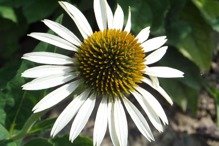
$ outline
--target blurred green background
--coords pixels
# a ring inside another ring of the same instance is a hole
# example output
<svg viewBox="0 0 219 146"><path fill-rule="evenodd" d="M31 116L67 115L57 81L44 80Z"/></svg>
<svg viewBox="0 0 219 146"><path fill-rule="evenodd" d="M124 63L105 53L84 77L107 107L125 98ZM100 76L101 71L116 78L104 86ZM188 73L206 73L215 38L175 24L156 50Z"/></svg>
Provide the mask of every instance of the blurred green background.
<svg viewBox="0 0 219 146"><path fill-rule="evenodd" d="M219 0L116 0L108 0L112 9L115 10L117 2L121 5L127 18L128 8L130 5L132 13L132 33L136 34L142 29L147 26L151 26L151 37L163 35L167 35L169 48L166 55L159 64L174 67L186 73L184 79L167 79L161 80L162 85L172 97L176 105L184 112L194 117L196 116L200 93L205 92L213 99L215 107L216 115L215 123L219 123L219 93L219 52L217 45L219 41ZM53 139L43 139L45 133L49 131L54 121L54 118L44 118L40 115L31 115L33 106L46 94L46 91L28 92L21 90L21 85L25 83L25 79L20 77L21 73L26 69L32 67L32 63L21 60L21 57L24 53L34 51L52 51L57 48L27 37L27 34L33 32L46 32L49 30L41 22L42 19L48 19L55 20L72 30L75 34L79 33L73 22L60 7L57 0L0 0L0 145L16 146L19 145L32 146L41 144L42 146L59 145L63 143L70 145L66 136ZM77 6L85 15L94 30L97 30L97 25L95 21L93 10L93 0L69 0L69 2ZM79 137L74 145L91 145L90 139ZM31 137L39 138L32 140ZM34 122L35 124L31 127Z"/></svg>

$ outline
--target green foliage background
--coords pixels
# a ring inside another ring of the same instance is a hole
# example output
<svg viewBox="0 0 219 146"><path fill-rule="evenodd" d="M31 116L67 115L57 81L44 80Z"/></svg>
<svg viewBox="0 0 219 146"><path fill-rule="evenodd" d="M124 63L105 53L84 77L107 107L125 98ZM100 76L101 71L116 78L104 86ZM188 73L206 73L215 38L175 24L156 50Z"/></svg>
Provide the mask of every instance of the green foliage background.
<svg viewBox="0 0 219 146"><path fill-rule="evenodd" d="M60 51L59 49L44 43L40 43L37 41L27 37L26 34L36 31L46 32L47 28L39 21L45 18L58 21L70 29L76 34L80 34L72 21L64 12L58 4L57 0L0 0L0 94L0 145L15 146L21 145L28 146L40 145L49 146L58 146L63 143L70 145L67 137L65 136L52 139L45 135L50 129L54 122L54 118L46 119L42 118L43 113L32 115L32 108L48 91L31 92L21 91L21 85L28 81L20 77L21 73L26 69L32 67L32 63L21 60L21 56L25 53L33 50L38 51ZM128 7L131 6L132 16L132 33L136 34L142 29L147 26L151 26L151 36L167 35L169 48L167 54L162 60L160 64L174 67L185 72L185 78L181 79L162 80L162 85L172 97L175 103L182 107L183 110L190 110L195 112L198 94L205 87L218 102L217 106L219 110L219 92L215 87L211 87L208 83L201 75L207 73L211 66L212 56L215 50L215 43L214 34L219 33L219 1L215 0L116 0L109 1L111 7L115 10L116 2L121 5L127 17ZM70 0L68 1L77 6L86 16L94 30L98 29L94 17L92 0ZM92 142L88 139L80 136L75 142L75 146L81 145L86 146L92 145Z"/></svg>

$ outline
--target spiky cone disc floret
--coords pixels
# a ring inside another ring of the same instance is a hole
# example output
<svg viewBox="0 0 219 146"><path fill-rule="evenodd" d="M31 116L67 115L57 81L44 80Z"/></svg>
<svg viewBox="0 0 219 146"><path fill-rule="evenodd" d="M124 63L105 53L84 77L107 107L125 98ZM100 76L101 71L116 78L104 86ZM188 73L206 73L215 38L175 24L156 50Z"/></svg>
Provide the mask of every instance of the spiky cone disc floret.
<svg viewBox="0 0 219 146"><path fill-rule="evenodd" d="M81 74L82 79L84 80L85 84L92 88L93 91L99 96L104 96L113 99L117 97L122 97L127 94L130 94L141 80L143 77L143 71L145 67L144 63L144 59L145 55L142 48L133 35L124 31L113 29L107 29L107 30L96 32L85 40L80 47L76 55L78 69Z"/></svg>

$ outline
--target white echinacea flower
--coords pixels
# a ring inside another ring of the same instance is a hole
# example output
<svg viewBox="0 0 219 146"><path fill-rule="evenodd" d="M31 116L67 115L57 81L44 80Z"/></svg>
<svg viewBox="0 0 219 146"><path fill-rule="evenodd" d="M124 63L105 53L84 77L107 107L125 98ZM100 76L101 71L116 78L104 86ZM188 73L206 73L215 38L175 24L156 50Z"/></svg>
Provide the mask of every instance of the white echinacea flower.
<svg viewBox="0 0 219 146"><path fill-rule="evenodd" d="M150 86L156 90L172 105L172 101L169 96L159 84L158 77L167 78L183 77L183 72L169 67L161 66L154 66L150 67L150 65L160 60L166 52L168 46L163 46L166 41L166 36L157 37L147 40L150 32L149 27L143 28L136 37L130 33L131 27L131 13L129 8L127 23L124 28L124 12L118 4L114 14L112 12L106 0L94 0L94 11L99 30L93 33L92 29L84 15L74 6L66 2L60 1L59 3L73 20L81 33L83 40L79 40L73 33L59 23L48 20L42 20L46 25L58 35L58 36L46 33L32 33L28 35L43 42L51 44L60 48L72 51L74 55L70 57L61 54L49 52L34 52L24 54L22 58L40 64L45 64L27 70L22 73L22 76L28 78L36 78L22 86L24 90L37 90L46 89L59 86L59 87L47 95L33 107L34 114L50 108L57 104L66 98L82 84L83 91L80 95L76 96L58 117L51 131L51 136L55 137L73 118L69 139L73 142L83 129L89 118L94 108L97 99L101 99L97 112L94 126L93 137L93 146L100 146L108 127L111 139L114 146L127 146L128 130L125 108L139 130L149 141L154 140L151 130L146 120L138 108L129 100L131 93L136 100L147 115L150 121L159 132L163 131L163 125L168 124L168 120L163 109L154 96L139 85L140 83L144 83Z"/></svg>

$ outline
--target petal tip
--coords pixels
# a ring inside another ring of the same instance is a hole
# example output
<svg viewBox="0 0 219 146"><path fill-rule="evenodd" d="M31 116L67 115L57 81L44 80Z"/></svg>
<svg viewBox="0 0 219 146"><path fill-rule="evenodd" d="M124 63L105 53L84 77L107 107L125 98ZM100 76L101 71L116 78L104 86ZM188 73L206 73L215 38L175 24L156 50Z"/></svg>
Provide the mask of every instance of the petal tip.
<svg viewBox="0 0 219 146"><path fill-rule="evenodd" d="M36 113L40 112L36 109L31 111L34 113Z"/></svg>
<svg viewBox="0 0 219 146"><path fill-rule="evenodd" d="M23 72L22 74L21 72L21 77L26 77L25 72Z"/></svg>
<svg viewBox="0 0 219 146"><path fill-rule="evenodd" d="M64 1L58 1L59 4L64 3Z"/></svg>
<svg viewBox="0 0 219 146"><path fill-rule="evenodd" d="M179 70L178 69L179 73L178 77L180 78L183 78L184 76L184 72L183 72Z"/></svg>
<svg viewBox="0 0 219 146"><path fill-rule="evenodd" d="M173 101L171 101L173 100L169 101L169 103L172 107L173 105Z"/></svg>
<svg viewBox="0 0 219 146"><path fill-rule="evenodd" d="M65 2L63 1L58 1L59 4L62 8L65 7Z"/></svg>
<svg viewBox="0 0 219 146"><path fill-rule="evenodd" d="M44 108L36 107L36 109L32 112L34 113L38 113L43 111L47 109Z"/></svg>
<svg viewBox="0 0 219 146"><path fill-rule="evenodd" d="M49 23L50 22L52 21L48 19L44 19L40 21L43 22L45 24Z"/></svg>
<svg viewBox="0 0 219 146"><path fill-rule="evenodd" d="M163 46L162 49L167 50L168 48L168 46Z"/></svg>
<svg viewBox="0 0 219 146"><path fill-rule="evenodd" d="M52 128L50 135L53 139L57 134L57 132L53 129Z"/></svg>

